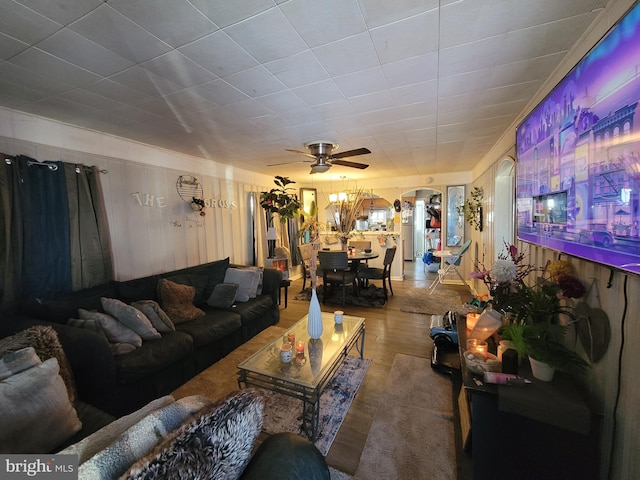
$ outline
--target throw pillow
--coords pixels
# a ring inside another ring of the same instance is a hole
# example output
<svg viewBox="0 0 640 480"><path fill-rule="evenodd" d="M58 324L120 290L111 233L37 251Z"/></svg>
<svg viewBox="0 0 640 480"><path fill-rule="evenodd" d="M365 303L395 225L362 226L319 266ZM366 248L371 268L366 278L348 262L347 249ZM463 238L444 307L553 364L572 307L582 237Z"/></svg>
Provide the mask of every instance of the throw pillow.
<svg viewBox="0 0 640 480"><path fill-rule="evenodd" d="M109 315L104 313L79 309L78 314L83 320L93 319L97 320L102 328L110 343L129 343L139 348L142 344L142 339L138 334Z"/></svg>
<svg viewBox="0 0 640 480"><path fill-rule="evenodd" d="M37 355L33 347L26 347L16 351L5 353L0 359L0 381L5 379L15 374L19 373L42 362Z"/></svg>
<svg viewBox="0 0 640 480"><path fill-rule="evenodd" d="M14 351L29 346L33 347L40 360L44 361L50 358L56 358L58 363L60 375L66 386L69 399L72 404L75 404L76 398L76 388L72 370L55 330L49 326L34 326L10 336L0 340L0 356L5 352Z"/></svg>
<svg viewBox="0 0 640 480"><path fill-rule="evenodd" d="M0 453L50 453L81 429L81 423L73 406L69 400L66 387L59 373L60 369L56 358L50 358L44 362L10 377L0 382Z"/></svg>
<svg viewBox="0 0 640 480"><path fill-rule="evenodd" d="M158 295L162 307L174 324L186 322L205 315L205 312L193 305L193 301L195 294L195 288L187 285L178 284L166 279L160 279L158 282Z"/></svg>
<svg viewBox="0 0 640 480"><path fill-rule="evenodd" d="M236 301L241 302L246 302L251 298L255 298L259 279L259 273L253 270L234 268L229 268L225 274L224 283L235 283L239 285L237 294Z"/></svg>
<svg viewBox="0 0 640 480"><path fill-rule="evenodd" d="M102 337L108 342L106 335L101 326L99 322L95 319L89 319L71 318L67 320L67 325L74 327L93 331Z"/></svg>
<svg viewBox="0 0 640 480"><path fill-rule="evenodd" d="M238 289L238 284L232 283L222 283L217 285L207 302L208 305L218 308L228 308L232 306L236 298Z"/></svg>
<svg viewBox="0 0 640 480"><path fill-rule="evenodd" d="M157 339L161 337L160 333L155 329L147 317L139 310L117 299L102 297L101 301L103 309L126 326L136 332L144 340Z"/></svg>
<svg viewBox="0 0 640 480"><path fill-rule="evenodd" d="M243 266L237 268L249 270L257 272L258 278L255 294L250 298L255 298L255 296L262 294L263 290L263 285L264 267L252 266Z"/></svg>
<svg viewBox="0 0 640 480"><path fill-rule="evenodd" d="M190 396L171 403L151 412L139 421L122 432L117 437L112 431L106 433L116 439L112 443L94 455L87 461L79 465L78 477L82 479L112 479L119 478L140 457L147 454L164 438L180 426L182 422L196 412L211 404L211 400L203 396Z"/></svg>
<svg viewBox="0 0 640 480"><path fill-rule="evenodd" d="M131 303L131 305L141 311L151 322L158 332L165 333L175 331L175 326L169 317L155 300L142 300Z"/></svg>
<svg viewBox="0 0 640 480"><path fill-rule="evenodd" d="M136 462L122 478L131 479L199 478L214 480L234 480L238 478L248 463L254 443L262 427L263 409L263 400L257 390L245 389L224 398L212 405L200 410L173 432L148 455Z"/></svg>

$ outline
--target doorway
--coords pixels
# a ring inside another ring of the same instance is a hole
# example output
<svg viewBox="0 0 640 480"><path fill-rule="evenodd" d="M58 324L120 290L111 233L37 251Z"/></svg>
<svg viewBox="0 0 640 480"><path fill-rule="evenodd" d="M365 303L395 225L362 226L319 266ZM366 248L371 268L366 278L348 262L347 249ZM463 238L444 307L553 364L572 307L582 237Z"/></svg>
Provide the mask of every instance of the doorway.
<svg viewBox="0 0 640 480"><path fill-rule="evenodd" d="M402 194L402 236L404 244L404 261L421 261L425 252L441 248L441 231L439 226L435 227L431 226L432 217L437 216L439 220L441 210L442 192L431 189L417 189Z"/></svg>

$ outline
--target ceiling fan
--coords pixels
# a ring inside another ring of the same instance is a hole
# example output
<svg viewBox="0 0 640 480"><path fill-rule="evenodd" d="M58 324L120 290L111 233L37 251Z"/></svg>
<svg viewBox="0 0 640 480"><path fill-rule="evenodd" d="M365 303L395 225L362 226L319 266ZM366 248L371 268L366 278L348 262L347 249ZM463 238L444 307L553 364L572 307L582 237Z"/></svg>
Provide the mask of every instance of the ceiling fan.
<svg viewBox="0 0 640 480"><path fill-rule="evenodd" d="M345 160L343 158L367 154L372 152L366 148L362 148L345 151L332 154L333 151L337 149L340 145L326 141L315 141L304 144L307 152L291 149L284 149L287 151L304 155L315 160L311 166L311 174L319 173L323 173L329 170L332 165L337 165L361 169L366 169L369 165ZM283 165L283 163L267 165L270 166ZM310 162L308 159L304 162Z"/></svg>

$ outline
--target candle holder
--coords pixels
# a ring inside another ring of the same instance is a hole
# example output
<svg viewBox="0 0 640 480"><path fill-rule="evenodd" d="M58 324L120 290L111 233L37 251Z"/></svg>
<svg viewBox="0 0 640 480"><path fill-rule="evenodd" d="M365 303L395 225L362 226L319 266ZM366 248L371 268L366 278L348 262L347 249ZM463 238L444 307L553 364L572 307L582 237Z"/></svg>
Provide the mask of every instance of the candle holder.
<svg viewBox="0 0 640 480"><path fill-rule="evenodd" d="M304 341L300 340L296 343L295 349L296 347L296 354L298 355L302 354L304 357L304 353L305 347Z"/></svg>
<svg viewBox="0 0 640 480"><path fill-rule="evenodd" d="M486 354L488 351L488 345L486 341L473 338L471 339L467 339L467 351L475 353L479 353Z"/></svg>

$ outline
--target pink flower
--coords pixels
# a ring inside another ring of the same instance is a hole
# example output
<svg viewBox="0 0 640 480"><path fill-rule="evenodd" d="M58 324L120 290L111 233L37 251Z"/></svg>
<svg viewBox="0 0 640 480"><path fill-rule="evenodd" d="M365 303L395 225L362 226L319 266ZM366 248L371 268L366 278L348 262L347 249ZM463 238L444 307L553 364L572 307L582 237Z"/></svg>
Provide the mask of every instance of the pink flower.
<svg viewBox="0 0 640 480"><path fill-rule="evenodd" d="M484 280L487 275L488 275L489 271L485 269L484 269L480 271L473 271L468 274L469 278L478 279Z"/></svg>

